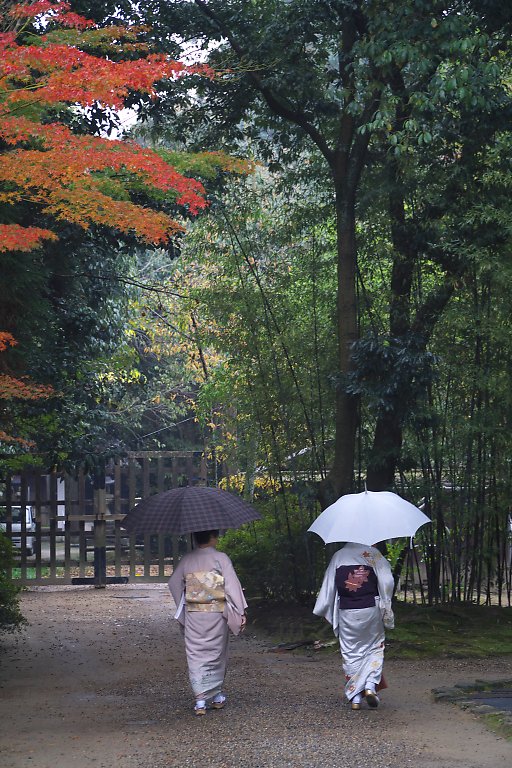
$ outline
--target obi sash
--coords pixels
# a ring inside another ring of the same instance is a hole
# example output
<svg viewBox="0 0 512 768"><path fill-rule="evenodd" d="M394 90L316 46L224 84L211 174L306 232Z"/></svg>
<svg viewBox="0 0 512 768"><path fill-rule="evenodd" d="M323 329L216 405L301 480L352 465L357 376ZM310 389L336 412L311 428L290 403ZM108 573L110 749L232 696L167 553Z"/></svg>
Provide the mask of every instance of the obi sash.
<svg viewBox="0 0 512 768"><path fill-rule="evenodd" d="M223 613L225 606L225 593L224 576L216 571L199 571L185 574L185 602L187 611L197 611Z"/></svg>
<svg viewBox="0 0 512 768"><path fill-rule="evenodd" d="M335 578L335 582L339 598L339 609L359 609L373 607L377 604L375 599L379 594L377 577L372 567L358 564L352 565L342 565L337 568Z"/></svg>

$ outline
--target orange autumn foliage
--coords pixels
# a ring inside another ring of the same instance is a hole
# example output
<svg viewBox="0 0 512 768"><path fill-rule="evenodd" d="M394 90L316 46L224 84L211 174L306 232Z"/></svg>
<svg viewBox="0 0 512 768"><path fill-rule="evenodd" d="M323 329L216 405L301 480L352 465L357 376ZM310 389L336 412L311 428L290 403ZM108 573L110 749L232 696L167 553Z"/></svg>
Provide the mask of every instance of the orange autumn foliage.
<svg viewBox="0 0 512 768"><path fill-rule="evenodd" d="M45 106L57 104L77 105L86 108L98 102L115 109L122 108L129 93L138 92L157 98L156 82L197 73L212 75L205 67L189 67L164 55L144 54L146 44L137 42L139 30L119 27L97 29L93 22L71 13L67 2L40 2L15 5L7 15L18 24L35 18L43 29L51 21L52 32L30 37L34 44L26 45L19 29L0 33L0 140L5 148L0 155L0 202L3 206L32 205L36 213L87 228L93 224L106 226L126 234L134 234L148 243L164 243L183 227L168 214L131 201L131 192L144 188L148 197L160 202L167 199L195 214L207 205L203 184L179 172L153 152L132 142L112 141L96 136L77 135L60 123L42 124L37 117ZM0 250L27 250L57 236L48 228L15 225L9 220L0 225ZM131 49L145 56L131 61L119 61L85 52L88 42L95 46L99 39L115 44L120 40L131 40ZM67 27L65 43L54 42L55 25ZM4 29L9 26L5 14L0 19Z"/></svg>
<svg viewBox="0 0 512 768"><path fill-rule="evenodd" d="M50 397L55 393L51 386L35 384L26 377L21 378L17 378L5 373L0 373L0 406L2 401L15 400L28 400L32 401ZM20 437L13 436L0 429L0 442L17 443L27 447L33 447L33 443ZM11 334L7 332L0 331L0 352L4 352L9 347L15 346L17 342Z"/></svg>
<svg viewBox="0 0 512 768"><path fill-rule="evenodd" d="M0 374L0 400L10 400L14 399L29 400L35 400L50 397L53 393L53 388L50 386L35 384L27 379L20 379L4 374Z"/></svg>
<svg viewBox="0 0 512 768"><path fill-rule="evenodd" d="M36 0L36 2L15 4L17 5L10 9L9 14L13 19L24 19L35 18L43 14L59 21L62 26L74 27L81 29L94 25L94 22L90 21L79 15L74 13L69 10L69 3L65 2L57 3L46 0Z"/></svg>
<svg viewBox="0 0 512 768"><path fill-rule="evenodd" d="M5 62L0 79L0 87L4 92L4 109L19 103L32 103L36 94L38 100L49 104L65 102L89 106L98 101L121 109L130 90L155 95L154 82L165 79L174 79L178 74L191 73L199 70L168 59L162 55L150 54L144 59L117 62L91 55L69 45L49 44L45 46L18 46L13 33L0 35L0 54ZM24 84L24 88L16 87L15 83ZM37 83L32 82L36 73Z"/></svg>
<svg viewBox="0 0 512 768"><path fill-rule="evenodd" d="M36 227L26 228L16 224L0 224L0 252L15 251L29 252L35 249L45 240L58 240L57 235L49 230Z"/></svg>
<svg viewBox="0 0 512 768"><path fill-rule="evenodd" d="M14 346L18 343L11 334L7 332L0 331L0 352L4 351L10 346Z"/></svg>
<svg viewBox="0 0 512 768"><path fill-rule="evenodd" d="M109 171L108 191L118 191L121 196L135 177L148 188L172 194L178 204L187 206L193 214L205 207L204 189L201 183L180 174L153 152L132 142L107 140L92 136L75 135L66 127L60 124L36 125L27 119L10 117L0 123L0 138L15 149L0 155L0 203L16 204L24 200L36 204L41 212L85 228L94 223L115 228L127 234L134 231L142 238L151 243L164 242L182 227L164 213L152 210L123 199L115 199L104 191L106 178L100 173ZM23 144L32 140L38 148L24 148Z"/></svg>

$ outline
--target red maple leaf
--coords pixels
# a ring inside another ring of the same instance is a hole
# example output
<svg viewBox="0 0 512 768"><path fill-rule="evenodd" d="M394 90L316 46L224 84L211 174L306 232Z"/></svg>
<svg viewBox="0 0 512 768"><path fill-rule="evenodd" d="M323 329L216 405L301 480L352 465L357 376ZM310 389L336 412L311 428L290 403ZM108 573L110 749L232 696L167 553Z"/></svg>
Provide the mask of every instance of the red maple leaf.
<svg viewBox="0 0 512 768"><path fill-rule="evenodd" d="M364 583L368 581L369 571L363 566L359 566L349 573L348 577L345 582L346 589L350 592L355 592L359 590Z"/></svg>

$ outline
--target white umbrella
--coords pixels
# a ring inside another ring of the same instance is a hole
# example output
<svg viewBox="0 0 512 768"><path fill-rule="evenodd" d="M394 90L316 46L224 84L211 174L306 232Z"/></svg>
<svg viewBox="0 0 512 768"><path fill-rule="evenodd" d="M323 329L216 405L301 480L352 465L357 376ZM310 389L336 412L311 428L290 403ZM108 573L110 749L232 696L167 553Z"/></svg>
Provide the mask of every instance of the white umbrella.
<svg viewBox="0 0 512 768"><path fill-rule="evenodd" d="M353 542L369 545L392 538L412 537L421 526L431 521L420 509L394 493L386 491L365 491L360 493L344 495L322 512L308 530L319 535L325 543L340 542Z"/></svg>

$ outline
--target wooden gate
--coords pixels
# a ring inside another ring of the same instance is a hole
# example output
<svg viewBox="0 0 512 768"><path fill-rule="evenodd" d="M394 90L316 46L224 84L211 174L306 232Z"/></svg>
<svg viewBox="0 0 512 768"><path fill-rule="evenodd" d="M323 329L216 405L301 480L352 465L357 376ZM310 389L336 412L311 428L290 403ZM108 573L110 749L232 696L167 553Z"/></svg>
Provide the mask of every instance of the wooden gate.
<svg viewBox="0 0 512 768"><path fill-rule="evenodd" d="M189 549L189 537L174 537L162 535L129 536L119 525L128 511L141 499L158 492L185 485L206 485L207 476L205 456L201 451L130 452L126 457L106 467L104 475L94 478L81 472L76 476L54 473L48 475L31 470L0 480L0 504L1 526L15 546L15 563L11 575L13 580L25 585L72 584L93 583L97 588L113 582L166 582L172 571L173 561Z"/></svg>

